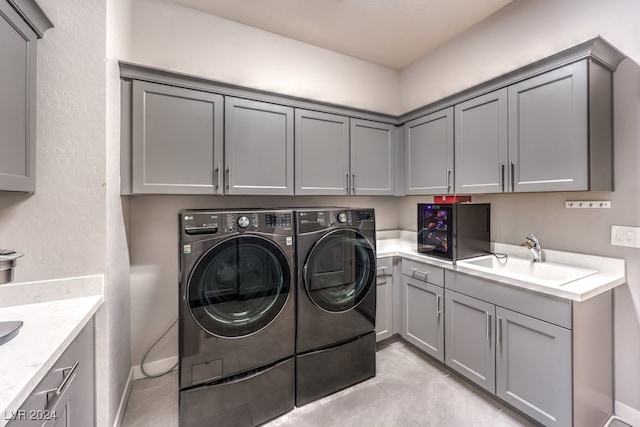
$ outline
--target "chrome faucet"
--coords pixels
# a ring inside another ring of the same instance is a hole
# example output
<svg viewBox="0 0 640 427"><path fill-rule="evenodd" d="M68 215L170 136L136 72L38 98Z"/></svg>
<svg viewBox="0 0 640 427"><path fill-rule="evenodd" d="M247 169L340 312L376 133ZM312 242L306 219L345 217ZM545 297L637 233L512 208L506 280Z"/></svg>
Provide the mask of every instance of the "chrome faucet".
<svg viewBox="0 0 640 427"><path fill-rule="evenodd" d="M533 234L529 234L526 239L521 245L527 247L533 256L533 262L542 262L541 251L541 246L537 237Z"/></svg>

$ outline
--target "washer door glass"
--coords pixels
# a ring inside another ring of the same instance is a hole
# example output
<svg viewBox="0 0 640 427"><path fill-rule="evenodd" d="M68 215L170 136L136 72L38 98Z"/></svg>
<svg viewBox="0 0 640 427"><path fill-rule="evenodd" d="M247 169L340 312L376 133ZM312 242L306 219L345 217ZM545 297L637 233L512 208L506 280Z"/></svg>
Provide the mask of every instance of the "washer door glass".
<svg viewBox="0 0 640 427"><path fill-rule="evenodd" d="M188 304L195 320L206 331L219 337L239 337L249 335L263 328L276 318L284 306L289 294L291 282L290 266L283 251L271 241L260 237L243 235L225 241L213 247L199 260L190 276L187 289Z"/></svg>
<svg viewBox="0 0 640 427"><path fill-rule="evenodd" d="M322 237L311 250L304 267L303 275L306 291L310 298L318 307L331 312L343 312L355 307L360 303L375 284L376 264L374 251L371 245L363 235L353 230L335 230Z"/></svg>

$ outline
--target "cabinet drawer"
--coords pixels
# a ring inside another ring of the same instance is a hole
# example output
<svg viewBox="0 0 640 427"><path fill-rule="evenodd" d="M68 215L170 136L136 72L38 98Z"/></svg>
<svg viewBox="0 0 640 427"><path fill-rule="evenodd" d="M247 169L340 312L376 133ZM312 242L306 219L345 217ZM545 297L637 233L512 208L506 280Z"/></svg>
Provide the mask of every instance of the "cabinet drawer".
<svg viewBox="0 0 640 427"><path fill-rule="evenodd" d="M434 284L438 286L444 286L444 270L442 267L438 267L423 263L404 259L402 262L402 274L416 279Z"/></svg>
<svg viewBox="0 0 640 427"><path fill-rule="evenodd" d="M377 259L377 265L376 270L377 276L387 276L392 275L393 260L394 259L390 257L388 258Z"/></svg>
<svg viewBox="0 0 640 427"><path fill-rule="evenodd" d="M22 427L47 425L47 420L55 423L57 419L65 417L66 406L69 401L74 388L82 388L81 393L93 396L93 389L89 390L85 389L84 384L78 382L83 380L82 376L86 376L85 372L93 373L93 320L91 320L63 353L23 404L15 415L11 414L13 419L8 423L8 427ZM84 407L77 409L79 411L88 411L93 409Z"/></svg>

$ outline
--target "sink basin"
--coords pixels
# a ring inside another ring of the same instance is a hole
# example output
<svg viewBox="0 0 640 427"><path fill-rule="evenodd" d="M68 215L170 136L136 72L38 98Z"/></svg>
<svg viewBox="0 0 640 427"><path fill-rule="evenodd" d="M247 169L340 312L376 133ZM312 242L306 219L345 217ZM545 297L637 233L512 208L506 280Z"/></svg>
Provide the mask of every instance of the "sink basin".
<svg viewBox="0 0 640 427"><path fill-rule="evenodd" d="M493 255L469 260L459 261L457 265L522 281L539 284L547 286L561 286L579 279L598 273L598 271L590 269L550 263L545 262L539 263L535 263L530 260L511 257L504 259L499 259Z"/></svg>

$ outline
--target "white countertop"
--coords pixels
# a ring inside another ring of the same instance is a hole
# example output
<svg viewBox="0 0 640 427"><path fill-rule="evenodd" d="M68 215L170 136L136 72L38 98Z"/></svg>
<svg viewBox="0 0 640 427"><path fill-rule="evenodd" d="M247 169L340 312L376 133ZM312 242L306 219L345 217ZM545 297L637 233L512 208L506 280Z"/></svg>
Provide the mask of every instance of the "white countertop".
<svg viewBox="0 0 640 427"><path fill-rule="evenodd" d="M0 420L0 426L6 426L12 413L19 409L41 380L100 307L103 301L102 291L103 275L48 281L0 285L0 321L22 320L24 323L18 334L9 341L0 346L0 409L2 413Z"/></svg>
<svg viewBox="0 0 640 427"><path fill-rule="evenodd" d="M478 270L448 261L418 253L415 239L405 232L401 232L400 238L377 239L377 258L396 256L413 260L449 269L544 294L580 302L590 298L626 283L626 273L625 260L621 259L602 257L543 249L543 259L548 262L597 270L599 273L559 286L548 286L506 277L502 275ZM510 256L526 259L530 257L527 249L522 247L498 243L492 243L492 251L500 253L506 253Z"/></svg>

